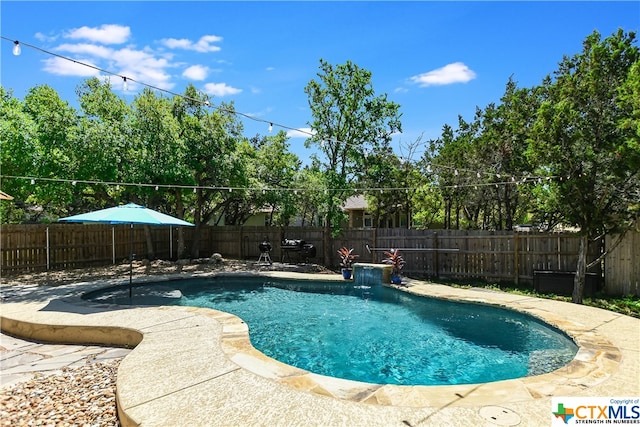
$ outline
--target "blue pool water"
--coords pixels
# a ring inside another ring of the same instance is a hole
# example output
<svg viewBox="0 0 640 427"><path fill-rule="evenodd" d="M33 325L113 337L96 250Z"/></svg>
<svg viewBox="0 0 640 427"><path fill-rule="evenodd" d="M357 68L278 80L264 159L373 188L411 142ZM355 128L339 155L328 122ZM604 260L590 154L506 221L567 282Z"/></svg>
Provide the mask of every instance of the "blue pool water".
<svg viewBox="0 0 640 427"><path fill-rule="evenodd" d="M578 348L565 334L528 315L492 306L445 301L416 296L382 286L355 286L349 282L316 282L230 276L220 276L215 278L195 279L166 282L149 286L135 286L133 299L129 301L128 288L111 289L108 293L88 295L92 299L106 302L132 304L170 304L213 308L237 315L248 324L252 346L274 359L318 374L378 384L420 385L469 384L503 380L553 371L571 361Z"/></svg>

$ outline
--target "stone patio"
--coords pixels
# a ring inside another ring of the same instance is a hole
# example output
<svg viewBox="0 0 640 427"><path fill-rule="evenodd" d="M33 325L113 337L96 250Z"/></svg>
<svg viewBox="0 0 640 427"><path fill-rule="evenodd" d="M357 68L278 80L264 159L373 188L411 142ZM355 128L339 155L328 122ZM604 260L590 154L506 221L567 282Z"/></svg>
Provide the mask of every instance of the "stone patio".
<svg viewBox="0 0 640 427"><path fill-rule="evenodd" d="M530 313L567 332L579 346L579 352L570 364L549 374L483 384L447 386L400 386L367 384L316 375L278 362L255 350L250 343L246 324L236 316L209 309L182 307L124 307L92 304L79 298L84 292L123 282L115 280L48 286L13 285L8 291L5 287L0 319L3 332L37 341L70 344L102 344L132 349L120 364L117 385L118 412L123 425L166 426L256 425L319 426L348 425L352 426L495 425L549 425L551 421L551 396L640 396L640 320L596 308L481 289L461 289L411 280L400 291L433 297L499 305ZM339 276L263 271L260 275L306 279L343 279ZM167 275L166 278L209 275L218 273Z"/></svg>

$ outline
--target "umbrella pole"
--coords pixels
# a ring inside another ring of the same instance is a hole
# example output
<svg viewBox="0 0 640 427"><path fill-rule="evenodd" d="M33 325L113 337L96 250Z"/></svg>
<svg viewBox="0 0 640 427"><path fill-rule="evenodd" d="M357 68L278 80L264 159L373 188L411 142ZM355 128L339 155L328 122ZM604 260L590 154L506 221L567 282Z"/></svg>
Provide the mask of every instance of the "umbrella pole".
<svg viewBox="0 0 640 427"><path fill-rule="evenodd" d="M129 297L132 298L132 271L133 251L133 223L131 223L130 226L130 271L129 292Z"/></svg>

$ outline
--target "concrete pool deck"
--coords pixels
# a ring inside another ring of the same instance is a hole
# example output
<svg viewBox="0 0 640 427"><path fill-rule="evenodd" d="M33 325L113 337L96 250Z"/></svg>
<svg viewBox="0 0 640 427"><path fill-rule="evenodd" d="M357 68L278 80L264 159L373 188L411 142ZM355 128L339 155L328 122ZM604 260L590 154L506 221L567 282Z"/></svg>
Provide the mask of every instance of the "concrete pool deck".
<svg viewBox="0 0 640 427"><path fill-rule="evenodd" d="M123 307L90 303L79 298L83 293L125 281L103 281L51 287L22 285L3 289L4 300L0 309L2 332L28 339L49 342L116 345L133 348L120 364L117 383L118 411L122 425L165 426L312 425L387 426L549 425L551 421L551 397L640 397L640 319L579 305L481 289L462 289L407 279L408 286L400 290L427 296L503 306L530 313L567 332L579 346L578 354L569 365L548 374L483 384L447 386L399 386L366 384L320 376L277 362L254 349L249 342L247 325L235 316L214 310L188 307ZM262 272L262 276L344 281L340 276L269 272ZM146 281L136 279L136 285Z"/></svg>

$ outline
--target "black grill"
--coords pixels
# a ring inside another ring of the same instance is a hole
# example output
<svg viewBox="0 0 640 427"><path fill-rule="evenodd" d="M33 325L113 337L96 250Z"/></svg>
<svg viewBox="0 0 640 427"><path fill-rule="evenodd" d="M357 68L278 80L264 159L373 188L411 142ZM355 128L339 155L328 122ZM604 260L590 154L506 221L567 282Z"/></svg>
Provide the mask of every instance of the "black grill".
<svg viewBox="0 0 640 427"><path fill-rule="evenodd" d="M284 262L286 257L288 262L291 262L291 254L294 253L297 257L298 262L304 261L305 263L308 262L309 258L316 258L316 248L312 243L307 243L303 240L295 239L284 239L281 243L282 260L280 261Z"/></svg>

